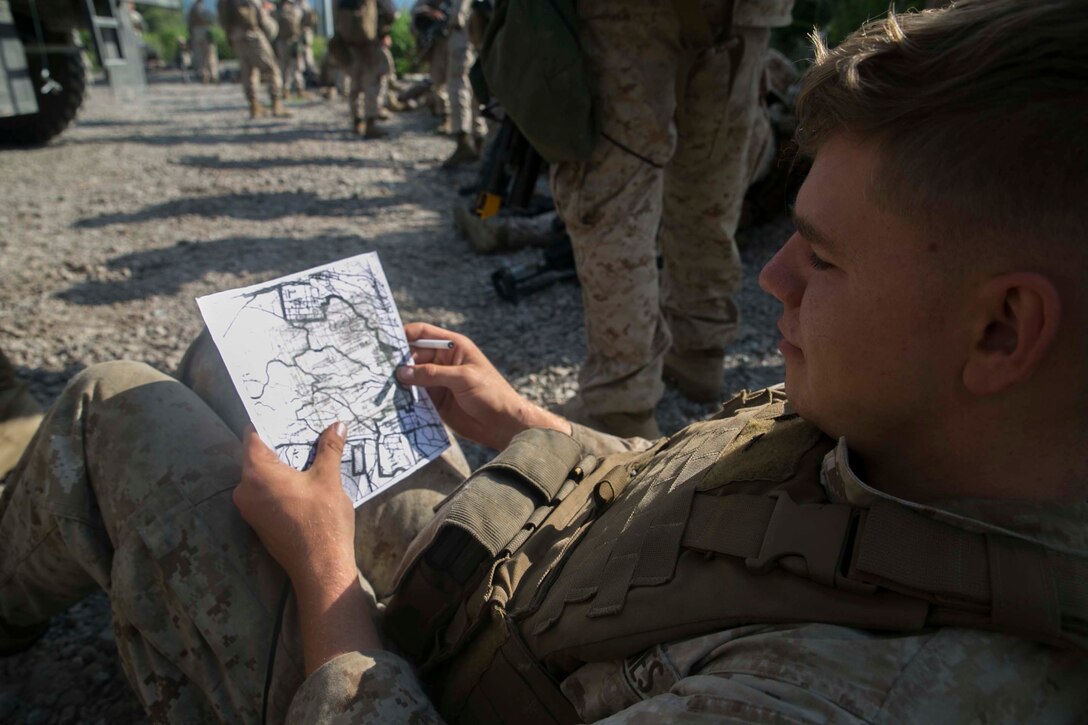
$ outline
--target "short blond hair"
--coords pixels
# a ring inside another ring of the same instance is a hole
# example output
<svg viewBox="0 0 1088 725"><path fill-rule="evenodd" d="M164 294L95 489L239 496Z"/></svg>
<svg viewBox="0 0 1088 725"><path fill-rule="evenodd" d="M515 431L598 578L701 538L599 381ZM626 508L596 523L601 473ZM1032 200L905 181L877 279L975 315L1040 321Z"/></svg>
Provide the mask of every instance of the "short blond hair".
<svg viewBox="0 0 1088 725"><path fill-rule="evenodd" d="M831 136L844 133L879 145L881 162L872 186L875 200L889 211L921 220L928 228L946 238L997 234L1019 243L1064 239L1088 245L1088 3L1083 0L961 0L944 9L904 14L889 13L886 19L870 22L831 50L815 36L816 61L805 77L798 102L798 146L810 156Z"/></svg>

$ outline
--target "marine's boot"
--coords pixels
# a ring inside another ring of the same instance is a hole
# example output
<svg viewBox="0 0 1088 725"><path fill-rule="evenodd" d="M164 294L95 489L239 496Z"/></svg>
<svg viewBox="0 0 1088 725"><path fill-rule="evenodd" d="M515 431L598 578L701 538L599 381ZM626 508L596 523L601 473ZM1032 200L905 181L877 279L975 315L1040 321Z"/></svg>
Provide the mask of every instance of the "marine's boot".
<svg viewBox="0 0 1088 725"><path fill-rule="evenodd" d="M723 372L724 350L720 349L685 351L671 349L665 354L662 377L665 381L672 384L685 397L694 402L702 403L715 402L721 397L723 385Z"/></svg>
<svg viewBox="0 0 1088 725"><path fill-rule="evenodd" d="M443 114L439 125L437 129L437 133L444 135L453 135L453 130L450 115L448 114Z"/></svg>
<svg viewBox="0 0 1088 725"><path fill-rule="evenodd" d="M366 139L378 139L387 137L388 133L379 127L375 118L371 118L366 120L363 136Z"/></svg>
<svg viewBox="0 0 1088 725"><path fill-rule="evenodd" d="M273 99L272 112L272 116L279 118L289 118L293 115L285 108L282 97Z"/></svg>
<svg viewBox="0 0 1088 725"><path fill-rule="evenodd" d="M382 109L378 112L377 119L385 121L390 120L392 116L389 111L385 109Z"/></svg>
<svg viewBox="0 0 1088 725"><path fill-rule="evenodd" d="M14 368L0 350L0 481L15 466L36 430L43 416L40 407L22 382L16 379Z"/></svg>
<svg viewBox="0 0 1088 725"><path fill-rule="evenodd" d="M576 395L556 408L555 412L573 422L581 424L596 430L624 438L639 437L649 440L654 440L663 436L657 423L653 410L632 412L590 413L580 395Z"/></svg>
<svg viewBox="0 0 1088 725"><path fill-rule="evenodd" d="M363 135L366 129L366 123L361 117L357 116L353 116L352 125L353 131L356 135L361 136Z"/></svg>
<svg viewBox="0 0 1088 725"><path fill-rule="evenodd" d="M254 119L262 117L266 115L266 111L259 101L255 99L249 100L249 114L251 119Z"/></svg>
<svg viewBox="0 0 1088 725"><path fill-rule="evenodd" d="M465 133L459 133L457 139L457 145L452 155L445 160L442 164L443 168L451 168L472 163L479 159L479 153L472 138L471 134Z"/></svg>

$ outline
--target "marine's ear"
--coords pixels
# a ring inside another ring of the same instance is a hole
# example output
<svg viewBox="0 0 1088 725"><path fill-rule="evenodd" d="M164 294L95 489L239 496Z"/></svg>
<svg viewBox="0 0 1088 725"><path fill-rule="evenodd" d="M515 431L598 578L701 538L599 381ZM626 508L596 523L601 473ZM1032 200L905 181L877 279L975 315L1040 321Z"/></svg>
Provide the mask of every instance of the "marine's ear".
<svg viewBox="0 0 1088 725"><path fill-rule="evenodd" d="M1060 295L1054 283L1043 274L1032 272L1017 272L998 276L983 284L974 300L975 309L971 317L971 346L962 374L965 387L974 395L989 395L1003 391L1030 378L1055 343L1062 314Z"/></svg>

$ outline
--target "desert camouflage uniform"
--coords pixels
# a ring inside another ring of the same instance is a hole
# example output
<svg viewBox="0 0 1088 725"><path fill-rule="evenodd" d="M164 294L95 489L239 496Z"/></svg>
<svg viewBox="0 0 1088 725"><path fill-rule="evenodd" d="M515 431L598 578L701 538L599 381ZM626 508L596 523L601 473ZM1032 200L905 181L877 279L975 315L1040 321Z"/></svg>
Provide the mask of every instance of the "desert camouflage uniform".
<svg viewBox="0 0 1088 725"><path fill-rule="evenodd" d="M258 21L254 24L249 26L239 24L230 27L223 25L240 64L240 77L247 100L252 104L256 102L260 80L264 80L268 87L270 98L274 102L283 98L282 76L266 31L274 27L274 23L258 0L229 0L238 5L252 9ZM222 23L224 16L224 6L227 0L220 3L220 17Z"/></svg>
<svg viewBox="0 0 1088 725"><path fill-rule="evenodd" d="M48 415L10 482L0 509L0 643L63 609L99 585L110 594L118 647L129 679L153 720L254 722L259 716L272 634L285 577L238 515L229 497L239 475L237 432L247 418L206 338L183 361L181 375L193 390L138 363L112 363L91 368L72 381ZM657 646L634 658L587 664L566 677L561 688L584 720L617 723L664 722L1072 722L1088 711L1088 657L998 633L945 627L900 634L813 623L747 625ZM271 678L269 714L274 721L439 722L409 663L388 651L341 654L304 679L295 608L289 599ZM465 474L463 457L452 453L376 503L360 508L357 555L361 569L379 597L389 590L396 554L431 513L430 507ZM1088 556L1088 505L962 500L934 509L895 499L897 504L977 530L1011 531L1047 549ZM865 484L849 466L844 440L823 460L821 480L830 500L864 508L885 495ZM575 425L573 436L595 455L649 447L643 439L622 440ZM658 455L678 463L676 449L665 447Z"/></svg>
<svg viewBox="0 0 1088 725"><path fill-rule="evenodd" d="M652 410L663 393L662 360L671 344L679 352L723 349L737 333L739 317L733 296L739 289L742 270L734 236L746 188L768 139L768 125L760 122L759 83L771 27L789 24L793 0L737 0L732 31L744 41L744 52L738 68L731 69L730 55L723 47L697 57L685 50L681 28L672 4L643 0L584 0L578 4L583 46L604 131L588 162L552 166L552 191L573 243L583 292L588 353L580 374L581 395L591 415ZM711 28L721 28L724 1L702 0ZM666 264L659 278L656 260L659 247ZM727 80L736 71L731 93Z"/></svg>
<svg viewBox="0 0 1088 725"><path fill-rule="evenodd" d="M350 80L349 102L355 123L363 120L372 121L379 117L387 92L391 62L391 55L387 61L386 55L389 51L383 46L382 37L388 33L395 17L395 8L389 0L378 0L378 15L379 37L373 41L348 43L351 61L347 69Z"/></svg>
<svg viewBox="0 0 1088 725"><path fill-rule="evenodd" d="M193 4L187 17L187 21L194 63L194 70L204 83L217 82L219 78L218 57L218 51L211 33L211 27L214 20L212 14L201 4Z"/></svg>
<svg viewBox="0 0 1088 725"><path fill-rule="evenodd" d="M427 62L429 73L432 83L432 112L445 119L449 117L450 111L450 99L448 89L448 77L449 55L448 41L445 34L440 34L435 39L423 58ZM412 7L413 25L415 16L429 9L437 8L442 4L437 0L416 0Z"/></svg>
<svg viewBox="0 0 1088 725"><path fill-rule="evenodd" d="M654 647L634 658L586 664L562 680L561 688L584 722L631 723L862 723L1075 722L1088 710L1088 693L1082 684L1088 673L1088 656L997 633L949 627L895 634L824 624L765 624L736 627ZM293 698L289 720L303 723L338 716L348 721L441 722L406 663L389 652L367 651L342 655L312 673ZM1088 504L1035 504L1020 502L971 500L951 502L939 510L892 499L927 515L975 530L1013 531L1050 549L1088 555ZM885 495L865 484L849 466L844 440L822 461L823 483L831 501L866 507ZM650 444L640 439L621 440L575 425L575 438L596 454L643 449Z"/></svg>
<svg viewBox="0 0 1088 725"><path fill-rule="evenodd" d="M208 338L202 337L183 361L181 377L191 388L138 362L117 362L94 366L72 380L46 417L0 497L0 646L20 639L51 615L62 611L99 587L110 595L114 633L125 673L153 722L259 722L274 625L287 580L230 501L240 475L240 430L249 421ZM467 464L456 446L395 489L357 510L357 558L366 586L381 595L388 590L399 555L442 498L467 475ZM304 675L294 602L288 598L274 663L268 710L272 721L281 722Z"/></svg>
<svg viewBox="0 0 1088 725"><path fill-rule="evenodd" d="M303 35L304 8L293 0L282 0L277 13L279 24L279 33L276 39L275 48L284 86L285 96L293 91L301 95L305 90L305 53ZM292 34L289 30L297 30L297 34Z"/></svg>

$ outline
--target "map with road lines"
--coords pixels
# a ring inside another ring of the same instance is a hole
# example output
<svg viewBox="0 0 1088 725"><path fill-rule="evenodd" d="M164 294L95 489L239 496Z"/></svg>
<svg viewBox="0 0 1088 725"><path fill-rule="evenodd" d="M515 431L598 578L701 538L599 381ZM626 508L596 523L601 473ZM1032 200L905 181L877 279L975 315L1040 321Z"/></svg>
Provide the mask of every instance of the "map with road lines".
<svg viewBox="0 0 1088 725"><path fill-rule="evenodd" d="M395 368L411 359L400 317L376 253L368 253L260 284L201 297L196 302L260 437L287 463L300 470L310 464L317 438L330 424L340 420L349 427L341 466L343 487L356 506L399 481L440 454L450 445L444 428L426 392L402 387L394 377Z"/></svg>

